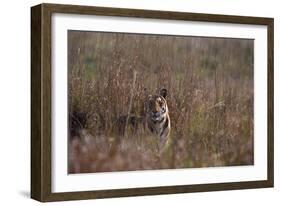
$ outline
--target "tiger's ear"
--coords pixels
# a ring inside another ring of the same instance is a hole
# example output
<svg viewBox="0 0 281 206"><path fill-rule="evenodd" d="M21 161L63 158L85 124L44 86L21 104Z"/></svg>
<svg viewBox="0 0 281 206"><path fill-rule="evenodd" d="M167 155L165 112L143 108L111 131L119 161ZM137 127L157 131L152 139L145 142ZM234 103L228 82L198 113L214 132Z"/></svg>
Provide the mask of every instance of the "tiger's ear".
<svg viewBox="0 0 281 206"><path fill-rule="evenodd" d="M160 95L166 99L167 93L167 89L163 88L162 90L161 88Z"/></svg>

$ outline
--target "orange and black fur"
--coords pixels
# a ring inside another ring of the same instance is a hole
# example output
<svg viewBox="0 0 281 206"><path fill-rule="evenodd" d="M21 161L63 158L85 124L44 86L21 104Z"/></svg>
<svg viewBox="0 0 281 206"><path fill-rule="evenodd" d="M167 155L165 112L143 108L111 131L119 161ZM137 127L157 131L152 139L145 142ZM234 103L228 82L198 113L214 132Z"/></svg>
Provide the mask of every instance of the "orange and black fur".
<svg viewBox="0 0 281 206"><path fill-rule="evenodd" d="M146 117L145 117L147 129L158 138L158 147L160 152L162 151L167 142L171 128L171 126L168 107L166 99L167 94L167 90L166 89L162 89L159 94L153 95L149 95L147 100L145 104L145 109Z"/></svg>
<svg viewBox="0 0 281 206"><path fill-rule="evenodd" d="M123 115L118 118L116 122L116 127L117 125L119 135L124 136L126 128L130 128L136 134L139 129L143 128L155 137L157 138L158 148L159 152L162 152L167 142L171 128L171 126L168 107L166 99L167 93L167 89L162 89L159 94L151 95L147 96L144 102L144 114L140 116L134 115Z"/></svg>

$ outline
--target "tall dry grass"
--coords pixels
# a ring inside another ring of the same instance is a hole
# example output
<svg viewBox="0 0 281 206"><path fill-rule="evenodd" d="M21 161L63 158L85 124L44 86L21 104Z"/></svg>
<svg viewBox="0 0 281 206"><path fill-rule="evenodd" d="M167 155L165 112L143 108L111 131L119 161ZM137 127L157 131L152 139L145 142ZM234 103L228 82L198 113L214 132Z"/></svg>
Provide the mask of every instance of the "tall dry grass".
<svg viewBox="0 0 281 206"><path fill-rule="evenodd" d="M253 40L151 35L68 31L68 72L70 132L69 137L69 173L75 173L174 168L207 167L253 164ZM115 131L115 124L120 116L129 114L141 117L144 113L144 102L147 95L157 93L162 88L166 88L168 92L167 100L171 119L171 131L168 146L160 159L156 159L155 139L142 129L135 133L130 126L126 127L126 135L122 137ZM73 117L77 120L73 124Z"/></svg>

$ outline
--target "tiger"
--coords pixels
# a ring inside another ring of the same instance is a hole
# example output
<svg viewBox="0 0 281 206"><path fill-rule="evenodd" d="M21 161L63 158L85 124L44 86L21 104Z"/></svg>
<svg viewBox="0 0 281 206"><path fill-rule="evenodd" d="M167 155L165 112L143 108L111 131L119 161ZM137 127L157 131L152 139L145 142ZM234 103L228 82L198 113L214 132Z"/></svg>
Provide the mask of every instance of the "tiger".
<svg viewBox="0 0 281 206"><path fill-rule="evenodd" d="M135 135L140 130L142 132L144 128L146 134L153 136L157 138L157 149L159 152L159 154L163 152L164 149L170 134L171 126L169 112L167 103L166 99L167 95L167 89L162 88L158 94L152 95L147 95L144 99L144 110L140 116L132 114L128 115L122 115L118 117L115 123L119 136L125 136L126 128L131 130Z"/></svg>
<svg viewBox="0 0 281 206"><path fill-rule="evenodd" d="M169 137L170 132L171 128L171 124L168 107L166 99L167 95L167 89L162 88L159 94L151 95L149 95L145 103L145 118L146 126L151 133L155 135L158 139L158 149L161 154L163 150L164 149L166 144Z"/></svg>

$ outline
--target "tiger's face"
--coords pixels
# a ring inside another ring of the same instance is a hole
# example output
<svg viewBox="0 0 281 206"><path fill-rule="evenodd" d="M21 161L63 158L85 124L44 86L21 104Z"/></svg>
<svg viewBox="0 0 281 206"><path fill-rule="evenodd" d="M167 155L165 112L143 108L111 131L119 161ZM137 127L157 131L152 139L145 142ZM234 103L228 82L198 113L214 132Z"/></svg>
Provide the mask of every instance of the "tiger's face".
<svg viewBox="0 0 281 206"><path fill-rule="evenodd" d="M160 95L149 95L146 104L146 113L147 117L150 120L155 123L160 123L164 121L165 120L168 113L168 108L167 103L165 98L166 98L167 91L166 89L162 89L160 93Z"/></svg>

